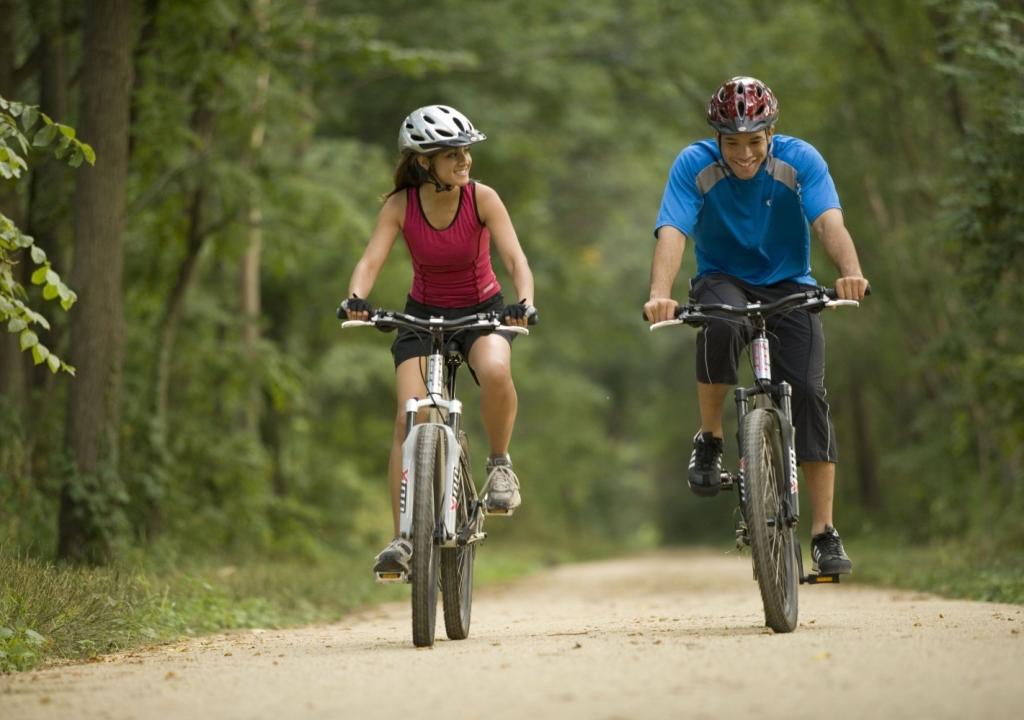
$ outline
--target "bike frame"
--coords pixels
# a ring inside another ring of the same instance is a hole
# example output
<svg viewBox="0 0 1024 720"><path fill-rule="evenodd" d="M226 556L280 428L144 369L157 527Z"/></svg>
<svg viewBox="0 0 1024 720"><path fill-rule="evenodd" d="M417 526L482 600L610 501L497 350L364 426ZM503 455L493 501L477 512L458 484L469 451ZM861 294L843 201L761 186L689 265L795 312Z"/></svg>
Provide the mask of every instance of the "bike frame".
<svg viewBox="0 0 1024 720"><path fill-rule="evenodd" d="M770 348L766 328L766 319L762 313L750 316L756 333L750 344L755 381L754 386L737 388L734 393L737 412L737 441L740 459L746 456L743 444L743 422L749 411L751 399L760 396L766 396L772 405L767 410L777 413L782 431L783 456L787 486L783 495L785 504L784 522L792 528L799 521L799 493L795 444L795 430L792 424L791 387L788 382L772 383ZM743 507L743 477L745 468L741 465L738 471L741 511Z"/></svg>
<svg viewBox="0 0 1024 720"><path fill-rule="evenodd" d="M390 311L377 311L369 321L343 321L342 328L366 326L390 328L404 327L431 336L431 352L424 358L426 398L408 398L405 404L406 430L402 448L402 469L399 499L399 533L402 538L412 539L414 497L417 490L415 453L420 432L439 431L445 445L445 467L434 541L437 546L451 548L482 540L485 536L480 527L481 504L469 509L470 525L476 532L459 534L457 524L458 498L460 489L462 448L458 439L462 414L462 403L455 396L456 374L464 359L457 351L446 349L447 343L454 334L470 330L502 331L528 335L530 331L523 327L503 325L494 313L483 313L453 321L438 317L426 319ZM444 421L418 422L419 412L428 408L436 411Z"/></svg>
<svg viewBox="0 0 1024 720"><path fill-rule="evenodd" d="M439 337L434 339L431 355L426 357L426 379L427 397L423 399L412 397L405 402L406 434L402 450L402 475L399 500L400 518L400 536L411 539L413 500L417 485L415 474L415 450L419 433L435 428L441 431L446 450L443 487L442 489L439 522L435 530L435 543L443 547L453 547L458 544L456 521L457 501L461 479L460 462L462 451L457 435L461 419L462 403L454 397L455 373L462 361L457 355L448 358L448 373L445 372L445 360ZM416 422L419 411L425 408L433 408L444 412L445 422Z"/></svg>
<svg viewBox="0 0 1024 720"><path fill-rule="evenodd" d="M754 327L754 337L749 344L754 374L754 386L737 388L734 393L737 412L737 439L740 462L739 471L734 475L723 469L722 476L722 489L739 488L739 504L744 524L737 532L737 543L749 544L746 528L744 461L746 450L743 446L744 421L751 410L750 405L759 395L768 398L769 407L763 409L777 414L782 433L783 457L787 487L781 488L784 507L782 521L790 528L795 527L799 519L799 493L795 444L795 430L792 424L791 387L787 382L772 383L770 348L766 327L767 316L782 309L791 308L818 309L860 305L857 301L838 299L834 289L819 288L786 296L766 304L755 302L742 307L719 304L693 304L678 307L675 319L651 324L652 331L666 326L684 324L699 327L711 319L707 313L717 311L750 319ZM838 576L803 576L802 557L798 552L800 583L838 582Z"/></svg>

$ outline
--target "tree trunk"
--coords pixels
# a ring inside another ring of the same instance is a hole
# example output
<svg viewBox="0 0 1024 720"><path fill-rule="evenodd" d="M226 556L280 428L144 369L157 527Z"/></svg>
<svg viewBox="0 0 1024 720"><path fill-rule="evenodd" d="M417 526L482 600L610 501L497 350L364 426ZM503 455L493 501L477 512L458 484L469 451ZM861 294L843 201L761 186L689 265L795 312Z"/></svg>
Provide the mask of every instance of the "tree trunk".
<svg viewBox="0 0 1024 720"><path fill-rule="evenodd" d="M170 366L177 333L185 303L186 296L194 281L198 268L199 257L208 236L203 226L206 191L205 179L200 178L190 200L186 248L186 253L180 264L175 284L166 301L163 316L157 336L159 340L155 382L155 420L162 436L166 431L168 408L170 373ZM215 116L209 107L204 93L198 93L190 125L197 137L201 139L200 155L204 155L212 145L215 128Z"/></svg>
<svg viewBox="0 0 1024 720"><path fill-rule="evenodd" d="M79 135L94 146L97 158L95 167L82 166L78 172L74 211L75 255L71 281L80 299L71 312L71 336L70 361L77 369L76 379L70 384L65 440L74 471L62 489L59 524L58 555L64 559L99 561L109 554L112 517L117 513L116 493L123 341L123 260L122 241L128 161L130 100L132 84L132 0L93 0L84 21Z"/></svg>
<svg viewBox="0 0 1024 720"><path fill-rule="evenodd" d="M260 278L262 243L262 200L258 191L253 194L248 211L248 243L240 265L240 282L239 287L242 322L242 338L247 367L248 387L243 401L242 416L243 426L255 436L259 431L263 397L261 374L258 370L259 362L258 350L260 339L261 293ZM265 65L258 70L252 104L252 115L254 122L250 135L250 157L253 167L258 163L264 144L266 124L265 120L266 104L270 78L269 68ZM254 10L260 32L266 32L268 0L257 0Z"/></svg>
<svg viewBox="0 0 1024 720"><path fill-rule="evenodd" d="M65 273L68 266L70 228L66 210L72 175L52 158L39 158L32 170L30 186L27 231L60 271ZM67 89L68 85L66 38L63 27L63 0L39 0L31 8L39 39L39 104L42 111L58 121L68 117ZM48 346L62 356L67 354L64 315L51 303L44 303L40 309L50 320L52 328L47 341ZM33 388L40 396L36 407L49 409L58 377L41 365L33 374ZM29 427L28 446L34 447L39 427ZM38 421L35 426L46 424Z"/></svg>
<svg viewBox="0 0 1024 720"><path fill-rule="evenodd" d="M867 407L864 389L867 385L858 370L854 370L850 381L850 404L852 409L854 441L856 454L856 467L858 471L860 501L864 507L873 510L879 510L882 505L881 490L878 475L878 459L875 445L872 440L870 412Z"/></svg>

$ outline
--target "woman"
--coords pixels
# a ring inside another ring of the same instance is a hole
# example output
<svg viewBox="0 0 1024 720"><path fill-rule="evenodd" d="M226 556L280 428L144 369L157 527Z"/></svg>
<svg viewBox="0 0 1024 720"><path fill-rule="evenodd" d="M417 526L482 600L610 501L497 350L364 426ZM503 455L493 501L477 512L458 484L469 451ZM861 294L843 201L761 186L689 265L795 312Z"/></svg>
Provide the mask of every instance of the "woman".
<svg viewBox="0 0 1024 720"><path fill-rule="evenodd" d="M404 235L413 263L414 275L405 312L420 317L457 317L478 312L501 310L506 324L524 326L536 312L533 306L534 280L509 215L494 189L470 179L471 159L470 146L487 138L466 117L450 106L432 105L417 109L403 121L399 134L400 161L396 169L394 187L385 200L367 248L354 269L342 307L348 319L367 320L372 309L367 298L399 232ZM482 419L490 444L485 491L489 509L510 511L520 505L519 481L513 471L508 449L517 409L517 398L510 371L510 333L463 333L456 340L480 384ZM389 471L395 538L377 557L374 572L408 572L412 545L398 536L399 518L398 502L402 464L401 448L405 432L404 402L409 398L425 396L422 365L429 348L413 332L400 330L391 350L395 361L398 404L389 463ZM517 304L505 305L490 259L491 240L515 284Z"/></svg>

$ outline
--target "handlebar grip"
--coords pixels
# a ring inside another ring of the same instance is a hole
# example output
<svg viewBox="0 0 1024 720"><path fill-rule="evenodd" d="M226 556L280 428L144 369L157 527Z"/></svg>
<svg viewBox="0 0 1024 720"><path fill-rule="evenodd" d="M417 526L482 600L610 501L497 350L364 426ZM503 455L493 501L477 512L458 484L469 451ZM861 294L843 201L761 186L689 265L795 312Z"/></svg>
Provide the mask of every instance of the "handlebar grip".
<svg viewBox="0 0 1024 720"><path fill-rule="evenodd" d="M835 300L839 299L836 289L833 287L827 287L823 289L826 297L830 300ZM865 297L871 295L872 291L869 283L865 290Z"/></svg>
<svg viewBox="0 0 1024 720"><path fill-rule="evenodd" d="M678 303L677 304L673 314L673 319L678 319L682 315L684 311L686 306ZM647 315L646 311L642 310L641 316L644 321L649 323L653 322Z"/></svg>

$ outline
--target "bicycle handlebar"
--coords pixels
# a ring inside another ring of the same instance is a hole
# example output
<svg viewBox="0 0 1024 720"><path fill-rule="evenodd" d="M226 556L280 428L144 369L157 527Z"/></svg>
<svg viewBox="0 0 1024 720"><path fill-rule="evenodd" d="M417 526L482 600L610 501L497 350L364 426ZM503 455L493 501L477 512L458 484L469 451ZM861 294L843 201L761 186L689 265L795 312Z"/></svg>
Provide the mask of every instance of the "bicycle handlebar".
<svg viewBox="0 0 1024 720"><path fill-rule="evenodd" d="M747 317L764 316L779 312L783 310L796 309L818 310L828 307L859 306L859 301L839 299L835 288L818 287L785 296L770 303L756 302L741 306L713 303L690 303L678 306L675 313L675 319L651 324L650 331L671 325L685 324L700 326L710 320L709 312L720 312ZM871 295L869 287L864 295Z"/></svg>
<svg viewBox="0 0 1024 720"><path fill-rule="evenodd" d="M477 313L458 318L445 319L440 317L422 318L404 313L380 309L374 311L368 320L346 320L341 323L342 329L371 326L384 330L396 329L402 327L418 331L435 332L444 332L478 330L504 331L529 336L529 329L519 326L503 325L501 312Z"/></svg>

